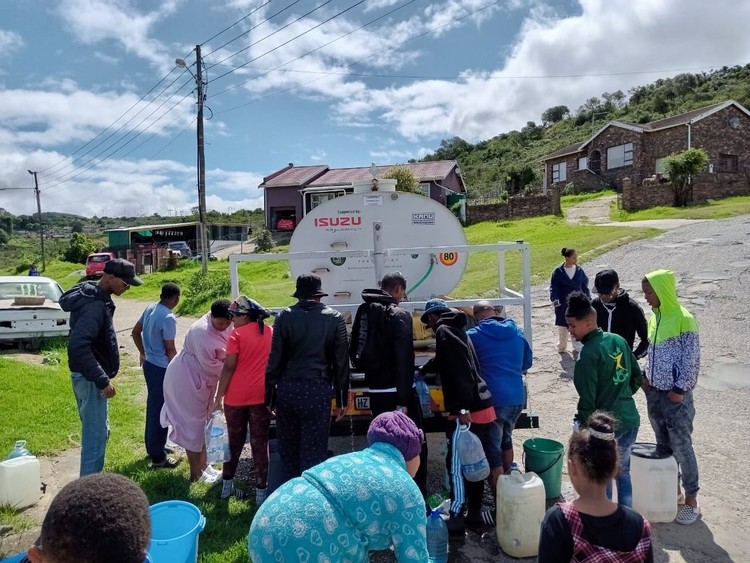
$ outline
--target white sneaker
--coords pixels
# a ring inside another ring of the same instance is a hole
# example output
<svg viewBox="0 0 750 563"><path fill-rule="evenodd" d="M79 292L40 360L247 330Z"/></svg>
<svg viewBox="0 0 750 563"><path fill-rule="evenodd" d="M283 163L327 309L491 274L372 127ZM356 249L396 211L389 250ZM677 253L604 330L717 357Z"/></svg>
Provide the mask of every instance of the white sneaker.
<svg viewBox="0 0 750 563"><path fill-rule="evenodd" d="M222 479L221 472L209 472L208 467L202 474L200 478L199 478L197 482L202 483L206 483L211 485L215 485L219 483Z"/></svg>
<svg viewBox="0 0 750 563"><path fill-rule="evenodd" d="M693 507L689 505L685 504L679 511L676 517L676 522L680 524L687 525L693 524L697 520L701 513L700 506Z"/></svg>

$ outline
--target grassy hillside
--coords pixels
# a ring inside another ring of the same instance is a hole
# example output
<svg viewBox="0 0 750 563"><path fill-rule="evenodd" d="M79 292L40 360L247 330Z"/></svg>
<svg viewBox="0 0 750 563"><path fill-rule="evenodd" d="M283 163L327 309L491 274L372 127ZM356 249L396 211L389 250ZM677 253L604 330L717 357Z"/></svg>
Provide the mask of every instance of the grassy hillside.
<svg viewBox="0 0 750 563"><path fill-rule="evenodd" d="M607 122L614 119L632 123L646 123L730 99L734 99L746 107L750 107L750 65L723 68L709 73L678 75L670 79L659 79L651 84L634 88L626 94L620 91L602 94L588 99L578 109L556 106L544 112L540 124L529 122L521 130L503 133L473 145L459 137L443 140L439 148L422 160L457 159L469 189L468 198L498 197L505 193L513 193L527 186L540 186L542 179L539 161L541 157L564 146L584 140Z"/></svg>

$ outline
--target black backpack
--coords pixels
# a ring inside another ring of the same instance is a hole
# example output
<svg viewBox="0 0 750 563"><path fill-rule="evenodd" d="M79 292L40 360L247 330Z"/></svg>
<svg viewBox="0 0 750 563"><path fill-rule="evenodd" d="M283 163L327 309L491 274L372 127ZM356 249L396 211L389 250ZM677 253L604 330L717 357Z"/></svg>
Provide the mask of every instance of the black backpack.
<svg viewBox="0 0 750 563"><path fill-rule="evenodd" d="M391 354L390 348L388 344L391 331L391 319L393 315L393 305L374 302L361 304L356 313L353 325L349 347L349 355L355 370L363 372L372 372L387 368Z"/></svg>

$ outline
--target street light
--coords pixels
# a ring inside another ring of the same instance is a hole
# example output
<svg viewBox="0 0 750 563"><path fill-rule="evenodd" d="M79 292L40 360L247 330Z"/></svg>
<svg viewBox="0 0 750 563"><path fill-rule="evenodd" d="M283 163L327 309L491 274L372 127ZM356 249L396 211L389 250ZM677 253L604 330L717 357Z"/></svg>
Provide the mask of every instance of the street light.
<svg viewBox="0 0 750 563"><path fill-rule="evenodd" d="M208 245L206 229L205 171L203 107L204 103L202 72L201 46L196 44L196 75L191 71L184 59L179 58L175 59L175 65L188 71L195 80L197 93L197 165L199 221L202 273L207 273L208 257Z"/></svg>
<svg viewBox="0 0 750 563"><path fill-rule="evenodd" d="M41 208L40 201L40 189L39 191L37 172L31 170L27 170L28 173L34 177L34 187L38 212L39 230L41 250L42 266L42 270L43 272L46 268L45 251L44 246L43 225Z"/></svg>

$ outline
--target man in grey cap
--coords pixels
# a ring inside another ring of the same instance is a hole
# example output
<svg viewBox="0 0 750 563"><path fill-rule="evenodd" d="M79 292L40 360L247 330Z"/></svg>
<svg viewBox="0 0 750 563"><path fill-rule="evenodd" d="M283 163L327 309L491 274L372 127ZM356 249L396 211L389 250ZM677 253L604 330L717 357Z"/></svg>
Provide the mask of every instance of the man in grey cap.
<svg viewBox="0 0 750 563"><path fill-rule="evenodd" d="M68 343L68 363L71 374L73 389L82 426L80 476L102 472L104 465L106 446L109 435L108 412L108 400L115 396L116 391L111 381L119 372L119 350L113 323L114 305L111 295L121 296L131 285L138 286L143 283L136 275L134 264L119 258L106 263L102 277L98 283L87 281L80 283L64 293L59 302L62 309L70 313L71 328Z"/></svg>
<svg viewBox="0 0 750 563"><path fill-rule="evenodd" d="M331 413L331 399L335 397L337 420L343 418L348 401L349 375L348 343L345 323L342 314L320 302L325 295L320 278L312 273L297 277L294 297L298 299L297 304L282 311L275 320L270 354L265 374L265 403L277 416L277 439L284 481L300 476L305 470L325 460L327 456Z"/></svg>

